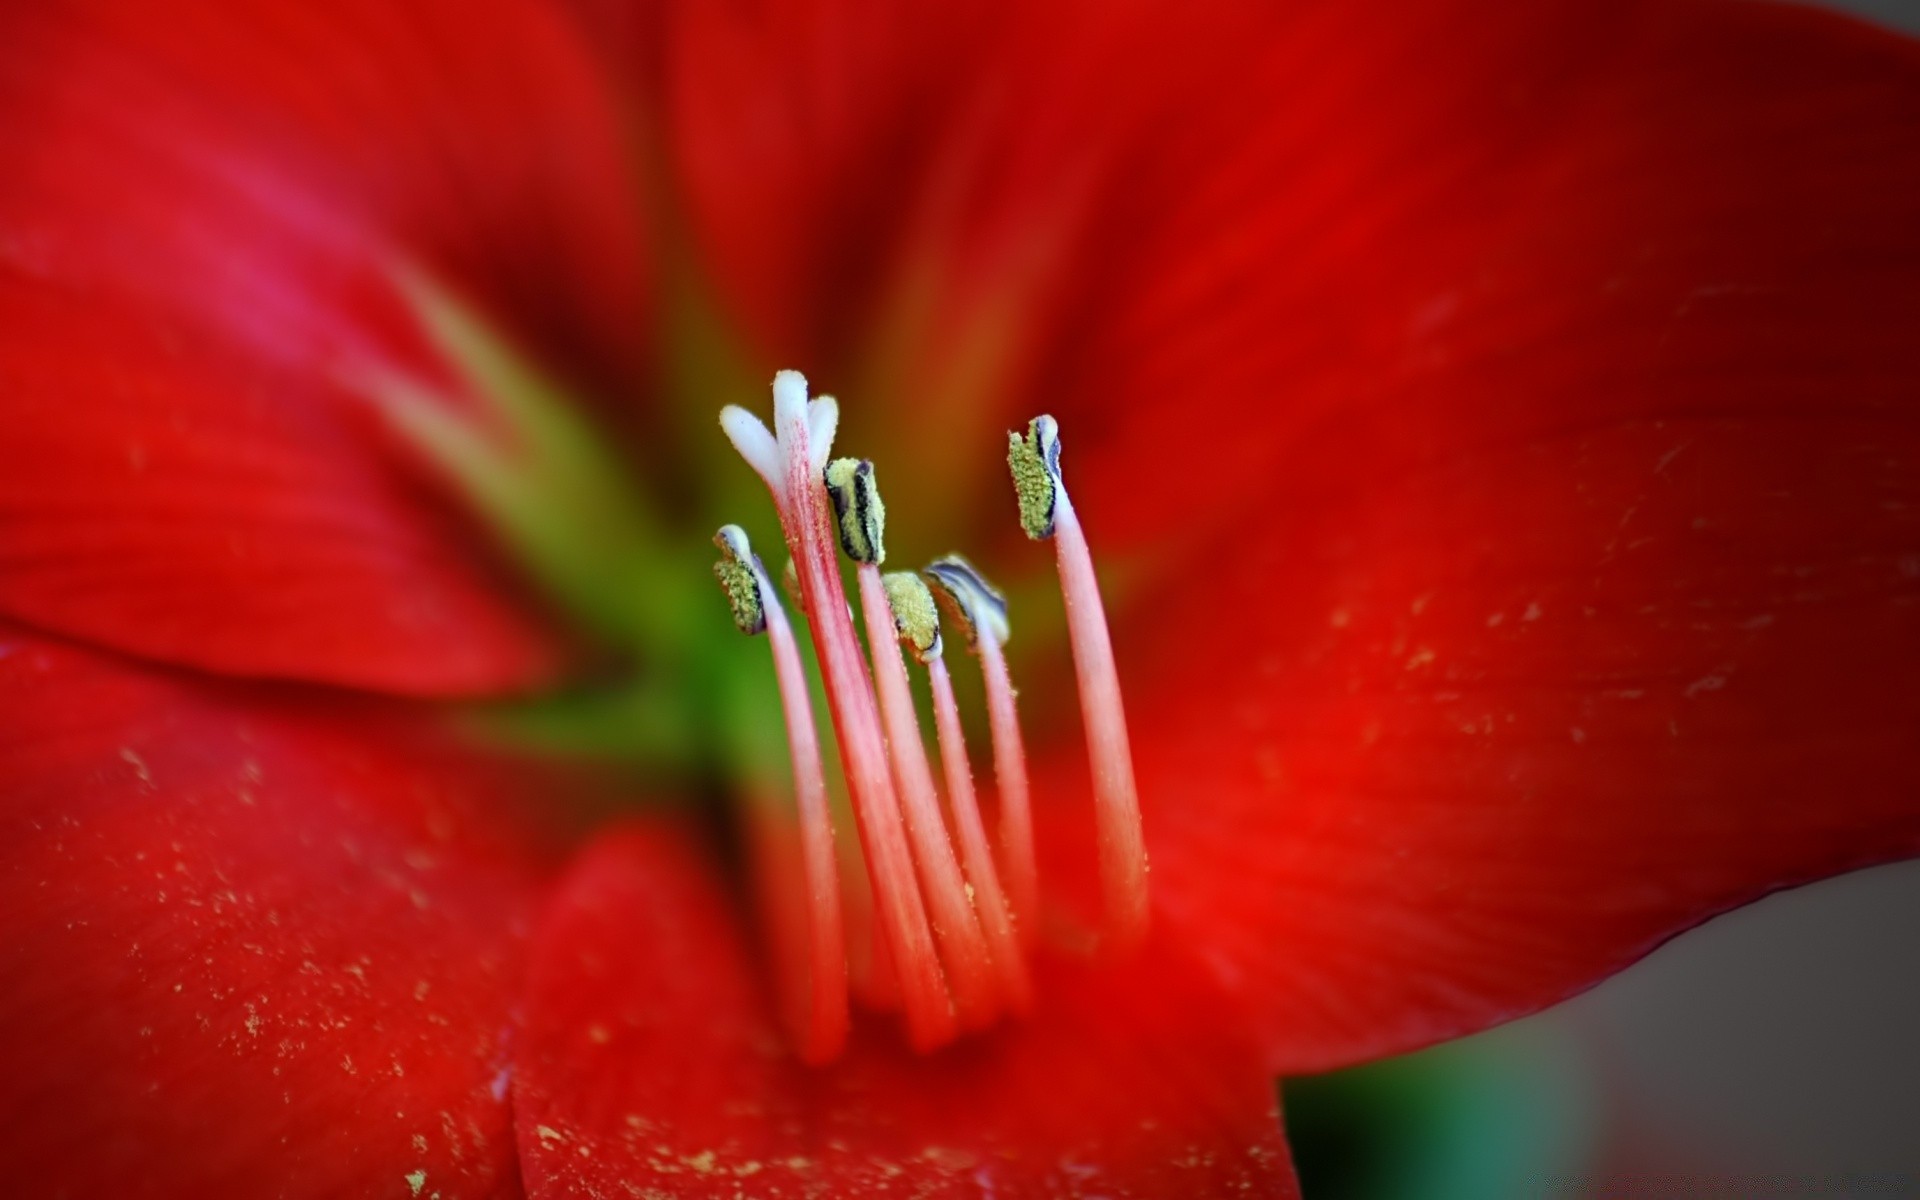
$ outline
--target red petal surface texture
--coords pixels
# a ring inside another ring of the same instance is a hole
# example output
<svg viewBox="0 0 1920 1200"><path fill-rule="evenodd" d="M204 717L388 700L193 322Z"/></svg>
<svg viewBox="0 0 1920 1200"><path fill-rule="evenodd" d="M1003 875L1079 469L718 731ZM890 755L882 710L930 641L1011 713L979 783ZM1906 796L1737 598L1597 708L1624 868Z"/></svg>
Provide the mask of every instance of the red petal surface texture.
<svg viewBox="0 0 1920 1200"><path fill-rule="evenodd" d="M619 1195L622 1188L678 1196L1162 1196L1297 1195L1270 1085L1240 1016L1178 955L1156 948L1126 969L1096 972L1052 962L1039 981L1040 1008L1030 1020L922 1059L911 1054L890 1020L866 1023L845 1058L826 1069L801 1068L786 1050L736 899L718 885L702 843L676 827L654 826L612 832L578 861L540 928L527 1010L528 1035L516 1057L514 1101L528 1193L536 1197Z"/></svg>
<svg viewBox="0 0 1920 1200"><path fill-rule="evenodd" d="M1538 57L1559 60L1551 78L1508 56L1465 62L1388 28L1371 38L1397 51L1367 73L1328 64L1323 124L1357 135L1300 184L1306 117L1242 146L1167 232L1160 289L1139 288L1091 392L1073 401L1093 445L1067 456L1096 544L1161 546L1172 521L1192 538L1185 578L1147 585L1120 620L1160 918L1260 1013L1272 1068L1328 1068L1469 1031L1549 1004L1606 976L1689 924L1775 888L1920 850L1920 411L1920 340L1920 57L1909 44L1814 13L1760 6L1667 5L1561 28ZM1298 203L1327 192L1316 222L1250 216L1292 186Z"/></svg>
<svg viewBox="0 0 1920 1200"><path fill-rule="evenodd" d="M0 1118L6 1130L0 1162L12 1194L39 1196L477 1196L518 1194L507 1088L508 1028L542 870L541 838L508 820L525 795L562 796L562 786L481 757L410 720L366 712L346 718L324 702L285 702L155 675L8 628L0 636L1 909L9 915L0 948Z"/></svg>
<svg viewBox="0 0 1920 1200"><path fill-rule="evenodd" d="M624 148L592 59L559 14L525 3L303 6L194 3L175 5L60 3L9 7L0 25L0 384L8 430L0 445L0 611L63 633L195 667L444 695L520 686L552 669L554 647L506 593L460 510L414 452L399 444L357 385L371 365L444 380L388 275L402 261L427 269L473 299L576 383L609 389L629 378L642 315L639 237Z"/></svg>

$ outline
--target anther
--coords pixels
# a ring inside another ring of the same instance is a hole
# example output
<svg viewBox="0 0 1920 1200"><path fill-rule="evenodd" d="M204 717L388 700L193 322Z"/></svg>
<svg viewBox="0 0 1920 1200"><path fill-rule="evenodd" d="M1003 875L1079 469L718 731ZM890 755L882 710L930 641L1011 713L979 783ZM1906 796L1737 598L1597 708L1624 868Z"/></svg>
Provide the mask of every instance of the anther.
<svg viewBox="0 0 1920 1200"><path fill-rule="evenodd" d="M1009 433L1008 461L1016 492L1022 527L1032 540L1045 540L1054 534L1057 501L1062 489L1059 466L1060 448L1057 423L1051 416L1043 415L1031 420L1027 439L1014 432Z"/></svg>
<svg viewBox="0 0 1920 1200"><path fill-rule="evenodd" d="M1009 433L1009 462L1023 527L1031 539L1053 539L1092 768L1100 867L1111 939L1123 947L1144 938L1148 917L1146 854L1123 705L1104 609L1086 540L1060 473L1061 448L1056 421L1044 414L1030 421L1027 438Z"/></svg>
<svg viewBox="0 0 1920 1200"><path fill-rule="evenodd" d="M800 1058L813 1064L829 1061L842 1050L847 1032L847 965L837 861L822 764L802 661L786 616L743 530L727 524L713 538L722 555L713 569L728 597L734 621L744 634L768 634L785 716L795 792L798 847L784 819L762 815L757 830L767 868L760 873L771 929L783 964L784 1006ZM802 929L795 930L792 859L798 858Z"/></svg>
<svg viewBox="0 0 1920 1200"><path fill-rule="evenodd" d="M825 471L825 483L834 507L840 544L847 556L857 563L877 565L884 562L884 533L885 507L880 499L871 461L842 458L829 463Z"/></svg>
<svg viewBox="0 0 1920 1200"><path fill-rule="evenodd" d="M972 564L959 555L947 555L929 564L922 573L949 619L961 628L969 646L974 646L983 633L999 645L1004 645L1011 633L1005 596L992 586Z"/></svg>
<svg viewBox="0 0 1920 1200"><path fill-rule="evenodd" d="M884 576L883 581L897 633L913 650L918 661L924 664L943 655L943 647L938 613L932 594L923 580L909 572L894 572Z"/></svg>
<svg viewBox="0 0 1920 1200"><path fill-rule="evenodd" d="M999 802L998 831L1003 864L1017 932L1023 945L1031 948L1039 926L1038 873L1032 828L1029 781L1014 691L1002 648L1011 633L1005 598L965 559L952 554L930 564L922 573L948 619L958 626L980 664L986 698Z"/></svg>
<svg viewBox="0 0 1920 1200"><path fill-rule="evenodd" d="M766 630L766 611L759 580L759 570L743 530L735 525L726 525L719 530L714 540L723 555L713 566L714 573L728 599L733 619L737 627L743 634L758 635Z"/></svg>

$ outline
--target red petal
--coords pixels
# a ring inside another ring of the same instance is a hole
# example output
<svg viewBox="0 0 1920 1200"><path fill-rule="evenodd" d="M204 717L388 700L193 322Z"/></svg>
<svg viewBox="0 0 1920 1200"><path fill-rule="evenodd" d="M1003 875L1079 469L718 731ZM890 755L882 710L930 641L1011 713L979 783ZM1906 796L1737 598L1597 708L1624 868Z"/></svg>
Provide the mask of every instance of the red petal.
<svg viewBox="0 0 1920 1200"><path fill-rule="evenodd" d="M1398 189L1321 227L1327 243L1290 265L1278 254L1303 231L1266 213L1259 180L1280 178L1285 145L1247 151L1241 260L1226 216L1178 291L1158 298L1167 335L1118 324L1105 401L1125 422L1068 464L1092 533L1144 539L1176 520L1197 548L1185 580L1121 618L1159 914L1259 1013L1276 1070L1317 1069L1430 1042L1538 1008L1591 984L1691 923L1778 887L1920 850L1920 689L1920 339L1920 58L1909 43L1784 6L1668 5L1609 26L1562 31L1579 63L1564 82L1504 101L1508 64L1423 50L1448 87L1357 98L1358 128L1423 128L1432 111L1381 117L1398 104L1481 118L1409 146ZM1194 457L1164 461L1175 428Z"/></svg>
<svg viewBox="0 0 1920 1200"><path fill-rule="evenodd" d="M407 1176L424 1171L427 1191L448 1197L511 1192L517 1184L506 1087L508 1017L543 862L508 807L558 788L464 751L413 720L321 701L269 702L253 691L181 682L8 630L0 644L0 839L8 849L0 871L0 1059L0 1111L8 1114L0 1151L13 1195L407 1195Z"/></svg>
<svg viewBox="0 0 1920 1200"><path fill-rule="evenodd" d="M633 332L641 322L636 216L617 128L585 47L552 12L512 1L413 5L404 13L372 0L311 11L277 5L95 3L15 7L0 24L0 373L9 426L0 457L0 611L66 633L197 667L439 694L520 685L553 666L553 646L502 590L448 498L346 381L356 363L437 373L387 274L404 257L451 281L584 385L631 375Z"/></svg>
<svg viewBox="0 0 1920 1200"><path fill-rule="evenodd" d="M717 886L699 841L658 826L613 834L588 851L563 886L540 931L527 1010L528 1036L516 1058L514 1100L529 1194L538 1197L614 1194L623 1186L675 1195L1095 1195L1297 1195L1270 1084L1239 1019L1179 960L1155 952L1124 973L1055 966L1040 979L1041 1009L1030 1021L925 1058L914 1057L888 1022L868 1022L843 1061L819 1070L802 1067L785 1050L735 902Z"/></svg>

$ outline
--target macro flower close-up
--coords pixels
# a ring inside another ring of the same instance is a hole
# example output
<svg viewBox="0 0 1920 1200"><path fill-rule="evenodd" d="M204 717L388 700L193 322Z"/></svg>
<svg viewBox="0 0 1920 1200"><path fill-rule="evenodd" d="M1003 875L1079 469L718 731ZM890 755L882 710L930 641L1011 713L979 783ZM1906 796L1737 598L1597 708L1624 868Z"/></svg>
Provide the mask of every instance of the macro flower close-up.
<svg viewBox="0 0 1920 1200"><path fill-rule="evenodd" d="M1753 0L1339 3L887 4L867 0L53 1L0 4L0 1159L10 1195L56 1197L1299 1196L1277 1085L1488 1031L1582 993L1707 919L1781 890L1920 852L1920 43L1836 13Z"/></svg>

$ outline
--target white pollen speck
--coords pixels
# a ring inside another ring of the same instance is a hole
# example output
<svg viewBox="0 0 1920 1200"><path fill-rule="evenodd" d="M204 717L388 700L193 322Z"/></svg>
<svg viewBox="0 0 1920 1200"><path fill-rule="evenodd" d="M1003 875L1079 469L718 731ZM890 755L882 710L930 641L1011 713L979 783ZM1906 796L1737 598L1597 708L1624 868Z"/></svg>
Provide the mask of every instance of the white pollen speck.
<svg viewBox="0 0 1920 1200"><path fill-rule="evenodd" d="M1581 727L1571 727L1570 731L1573 742L1580 745L1586 741L1586 733Z"/></svg>
<svg viewBox="0 0 1920 1200"><path fill-rule="evenodd" d="M549 1126L543 1124L536 1127L536 1133L543 1143L566 1140L565 1135Z"/></svg>
<svg viewBox="0 0 1920 1200"><path fill-rule="evenodd" d="M1543 610L1537 602L1529 602L1520 620L1529 622L1537 620L1543 615Z"/></svg>
<svg viewBox="0 0 1920 1200"><path fill-rule="evenodd" d="M141 784L148 790L153 790L154 782L147 764L139 753L129 746L122 746L119 751L119 757L133 768Z"/></svg>
<svg viewBox="0 0 1920 1200"><path fill-rule="evenodd" d="M1503 623L1505 619L1505 612L1494 612L1486 619L1486 626L1490 628L1497 627Z"/></svg>
<svg viewBox="0 0 1920 1200"><path fill-rule="evenodd" d="M1684 696L1689 699L1706 692L1716 691L1725 687L1727 680L1725 676L1720 674L1710 674L1690 684L1684 689Z"/></svg>
<svg viewBox="0 0 1920 1200"><path fill-rule="evenodd" d="M405 1175L404 1179L408 1183L412 1196L419 1196L424 1187L427 1173L423 1170L416 1170Z"/></svg>

